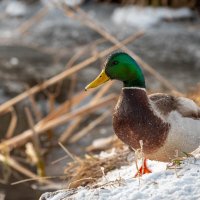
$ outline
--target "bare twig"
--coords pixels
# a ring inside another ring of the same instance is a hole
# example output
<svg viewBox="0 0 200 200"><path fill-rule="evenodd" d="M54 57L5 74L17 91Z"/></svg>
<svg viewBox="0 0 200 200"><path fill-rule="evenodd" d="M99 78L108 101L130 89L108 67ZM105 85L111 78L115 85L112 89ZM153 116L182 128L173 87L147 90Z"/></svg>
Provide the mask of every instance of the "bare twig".
<svg viewBox="0 0 200 200"><path fill-rule="evenodd" d="M100 44L106 41L104 38L100 38L93 42L88 45L87 45L83 48L80 50L73 56L72 57L68 62L66 65L67 68L69 68L73 67L74 63L82 56L87 52L88 48L90 48L95 45L95 46Z"/></svg>
<svg viewBox="0 0 200 200"><path fill-rule="evenodd" d="M8 163L8 159L6 159L10 157L9 156L10 153L6 147L3 152L2 150L2 155L4 158L4 163L2 160L3 165L2 163L1 169L2 173L2 178L0 179L0 183L4 184L8 184L10 176L11 176L12 172L10 167Z"/></svg>
<svg viewBox="0 0 200 200"><path fill-rule="evenodd" d="M41 155L40 141L39 140L38 135L35 130L34 123L30 110L26 106L25 110L29 125L32 131L33 135L34 147L36 151L37 161L37 170L39 175L41 176L45 176L45 165Z"/></svg>
<svg viewBox="0 0 200 200"><path fill-rule="evenodd" d="M90 123L87 125L89 126L87 126L77 133L69 140L70 143L74 143L76 142L89 133L90 133L90 131L104 120L109 116L110 116L111 112L109 109L108 111L104 113L104 114L100 116Z"/></svg>
<svg viewBox="0 0 200 200"><path fill-rule="evenodd" d="M66 155L53 161L50 163L53 165L69 157L70 156Z"/></svg>
<svg viewBox="0 0 200 200"><path fill-rule="evenodd" d="M90 90L88 94L84 91L77 93L79 94L74 95L72 99L68 100L62 104L56 109L51 112L44 118L39 122L43 123L47 123L46 122L58 117L68 112L72 106L77 105L82 101L88 96L94 92L94 90Z"/></svg>
<svg viewBox="0 0 200 200"><path fill-rule="evenodd" d="M34 96L33 94L30 94L29 97L31 104L31 106L32 108L37 121L37 122L41 120L42 118L42 114L40 110L41 109L39 109ZM29 91L28 89L27 91Z"/></svg>
<svg viewBox="0 0 200 200"><path fill-rule="evenodd" d="M16 112L14 108L12 107L10 107L11 119L7 132L5 138L7 139L12 137L14 133L17 123L18 120Z"/></svg>
<svg viewBox="0 0 200 200"><path fill-rule="evenodd" d="M12 184L10 185L16 185L27 182L34 181L39 181L43 180L50 179L62 178L66 176L67 175L60 175L58 176L47 176L43 177L31 178L18 181L10 183ZM53 185L53 182L52 183Z"/></svg>
<svg viewBox="0 0 200 200"><path fill-rule="evenodd" d="M28 107L25 107L25 111L28 122L31 130L32 130L34 145L38 153L40 152L40 142L37 134L36 133L34 126L34 122L30 111Z"/></svg>
<svg viewBox="0 0 200 200"><path fill-rule="evenodd" d="M72 154L62 143L58 142L58 143L60 146L67 154L73 161L78 161L78 159L73 155Z"/></svg>

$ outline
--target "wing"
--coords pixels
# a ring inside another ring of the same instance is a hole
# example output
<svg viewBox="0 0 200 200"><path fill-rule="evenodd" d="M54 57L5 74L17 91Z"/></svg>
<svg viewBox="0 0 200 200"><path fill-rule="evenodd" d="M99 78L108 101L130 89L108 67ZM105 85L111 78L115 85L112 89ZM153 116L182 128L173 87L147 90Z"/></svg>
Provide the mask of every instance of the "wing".
<svg viewBox="0 0 200 200"><path fill-rule="evenodd" d="M200 108L193 100L183 97L177 97L177 109L182 115L183 116L185 117L200 118Z"/></svg>
<svg viewBox="0 0 200 200"><path fill-rule="evenodd" d="M160 113L164 115L168 115L171 111L176 111L180 113L183 117L196 118L196 119L200 118L200 108L193 100L183 97L174 97L174 96L161 93L157 93L155 94L149 95L149 99L150 99L153 105L155 105L155 106Z"/></svg>

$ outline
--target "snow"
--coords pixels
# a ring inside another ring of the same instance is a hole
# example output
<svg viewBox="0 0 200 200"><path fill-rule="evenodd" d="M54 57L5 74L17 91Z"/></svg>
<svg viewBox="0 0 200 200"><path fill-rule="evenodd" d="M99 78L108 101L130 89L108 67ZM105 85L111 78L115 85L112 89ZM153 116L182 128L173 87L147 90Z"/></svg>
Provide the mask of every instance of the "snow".
<svg viewBox="0 0 200 200"><path fill-rule="evenodd" d="M83 0L65 0L65 3L70 6L75 6L81 4Z"/></svg>
<svg viewBox="0 0 200 200"><path fill-rule="evenodd" d="M79 5L84 1L82 0L42 0L43 4L44 4L50 7L50 8L55 6L54 5L55 3L55 5L64 3L65 4L71 7L73 7Z"/></svg>
<svg viewBox="0 0 200 200"><path fill-rule="evenodd" d="M192 18L194 15L192 11L190 9L186 8L175 9L167 8L164 7L162 8L142 7L134 6L128 6L130 7L117 8L114 12L112 16L112 19L115 24L121 25L125 23L125 24L141 28L147 28L158 24L164 20L169 20L167 21L179 19Z"/></svg>
<svg viewBox="0 0 200 200"><path fill-rule="evenodd" d="M63 199L86 200L90 199L95 200L124 200L122 199L130 200L134 199L147 200L156 200L165 199L172 200L176 199L183 200L196 200L200 199L200 156L200 149L196 153L196 158L192 157L187 158L179 167L179 169L167 169L167 165L170 163L165 163L157 161L148 161L148 166L152 169L153 173L144 175L139 178L133 178L136 171L135 163L128 166L124 166L119 169L111 171L98 181L95 187L80 187L76 190L64 190L58 191L54 193L46 193L40 198L43 200L58 200Z"/></svg>
<svg viewBox="0 0 200 200"><path fill-rule="evenodd" d="M19 59L15 57L12 57L10 60L10 64L13 66L15 66L19 64Z"/></svg>
<svg viewBox="0 0 200 200"><path fill-rule="evenodd" d="M11 16L12 17L20 17L25 15L27 11L27 8L25 4L21 2L17 1L11 1L7 6L5 11L7 15Z"/></svg>

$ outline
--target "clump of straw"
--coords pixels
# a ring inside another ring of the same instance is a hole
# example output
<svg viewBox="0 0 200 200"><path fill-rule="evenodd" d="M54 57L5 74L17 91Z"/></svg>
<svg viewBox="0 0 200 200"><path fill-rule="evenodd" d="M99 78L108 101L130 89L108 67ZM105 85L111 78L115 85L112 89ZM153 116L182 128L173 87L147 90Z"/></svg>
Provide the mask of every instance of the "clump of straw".
<svg viewBox="0 0 200 200"><path fill-rule="evenodd" d="M68 187L71 188L76 188L80 186L84 186L89 185L96 182L97 179L101 178L104 174L103 175L102 170L103 168L105 174L110 171L121 167L122 166L126 165L129 163L127 159L128 154L130 153L130 149L117 149L115 153L108 156L104 157L103 158L98 156L86 155L84 159L78 159L75 161L68 164L65 170L65 172L68 182Z"/></svg>

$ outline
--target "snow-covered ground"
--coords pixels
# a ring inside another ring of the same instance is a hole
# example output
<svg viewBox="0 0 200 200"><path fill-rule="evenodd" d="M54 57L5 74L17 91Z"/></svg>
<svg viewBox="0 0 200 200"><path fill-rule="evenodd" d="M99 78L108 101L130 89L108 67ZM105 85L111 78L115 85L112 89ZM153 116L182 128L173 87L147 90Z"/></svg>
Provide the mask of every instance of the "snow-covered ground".
<svg viewBox="0 0 200 200"><path fill-rule="evenodd" d="M161 8L144 7L132 6L126 6L128 7L116 8L112 16L112 19L114 23L123 25L125 23L132 26L143 28L148 28L152 26L160 24L163 21L167 21L185 19L192 18L194 17L194 13L188 8L173 9L165 7Z"/></svg>
<svg viewBox="0 0 200 200"><path fill-rule="evenodd" d="M107 173L107 175L100 179L95 187L80 187L76 190L62 190L52 193L46 193L42 196L40 200L62 200L66 199L85 200L108 200L134 200L139 199L158 200L162 199L175 200L200 200L200 154L198 153L195 157L191 157L187 159L180 165L179 169L166 169L168 163L166 163L155 161L149 161L148 163L150 168L152 169L153 173L144 175L140 178L134 178L134 174L136 170L134 163L130 166L124 166L119 169Z"/></svg>

